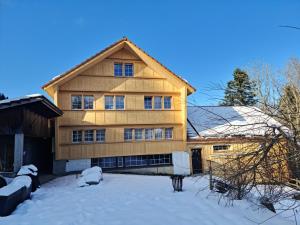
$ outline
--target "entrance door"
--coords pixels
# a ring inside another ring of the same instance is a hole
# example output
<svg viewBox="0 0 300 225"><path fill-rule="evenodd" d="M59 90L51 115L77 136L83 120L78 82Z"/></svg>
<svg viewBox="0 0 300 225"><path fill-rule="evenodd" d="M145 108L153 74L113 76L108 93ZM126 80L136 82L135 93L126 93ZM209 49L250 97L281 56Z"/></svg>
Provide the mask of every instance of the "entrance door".
<svg viewBox="0 0 300 225"><path fill-rule="evenodd" d="M192 154L192 162L193 174L197 174L202 173L202 162L201 153L201 149L193 149L191 150Z"/></svg>

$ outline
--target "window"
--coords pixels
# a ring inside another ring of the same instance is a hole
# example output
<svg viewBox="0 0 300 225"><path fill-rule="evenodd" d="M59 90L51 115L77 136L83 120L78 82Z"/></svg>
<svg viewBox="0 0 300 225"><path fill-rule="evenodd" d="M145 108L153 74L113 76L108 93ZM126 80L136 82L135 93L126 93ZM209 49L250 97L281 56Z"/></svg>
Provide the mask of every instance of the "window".
<svg viewBox="0 0 300 225"><path fill-rule="evenodd" d="M154 99L154 109L161 109L162 107L162 97L160 96L155 96Z"/></svg>
<svg viewBox="0 0 300 225"><path fill-rule="evenodd" d="M164 109L171 109L172 106L170 105L172 105L171 102L172 97L170 96L164 96Z"/></svg>
<svg viewBox="0 0 300 225"><path fill-rule="evenodd" d="M127 63L129 64L125 64L125 76L128 77L132 77L133 75L133 64L129 63L131 64Z"/></svg>
<svg viewBox="0 0 300 225"><path fill-rule="evenodd" d="M172 158L171 154L160 154L158 155L145 155L123 156L112 157L98 158L92 158L91 163L92 166L99 166L104 169L108 169L119 168L128 167L126 168L142 166L143 167L152 166L167 165L171 165L172 163Z"/></svg>
<svg viewBox="0 0 300 225"><path fill-rule="evenodd" d="M117 157L107 157L103 158L100 158L98 164L101 168L116 168L117 163L116 158Z"/></svg>
<svg viewBox="0 0 300 225"><path fill-rule="evenodd" d="M94 104L93 106L94 102L94 96L84 96L84 109L92 109L94 108Z"/></svg>
<svg viewBox="0 0 300 225"><path fill-rule="evenodd" d="M119 77L123 75L122 67L122 63L115 63L114 66L114 75L117 77Z"/></svg>
<svg viewBox="0 0 300 225"><path fill-rule="evenodd" d="M76 130L75 129L72 133L72 142L74 143L78 143L82 141L82 131Z"/></svg>
<svg viewBox="0 0 300 225"><path fill-rule="evenodd" d="M116 99L116 109L124 109L124 96L117 96L115 97Z"/></svg>
<svg viewBox="0 0 300 225"><path fill-rule="evenodd" d="M124 131L124 140L128 141L131 140L132 140L132 133L133 129L129 128L125 128Z"/></svg>
<svg viewBox="0 0 300 225"><path fill-rule="evenodd" d="M105 140L105 129L98 129L100 130L96 130L96 141L99 142L104 142Z"/></svg>
<svg viewBox="0 0 300 225"><path fill-rule="evenodd" d="M165 128L165 139L172 139L173 137L173 128Z"/></svg>
<svg viewBox="0 0 300 225"><path fill-rule="evenodd" d="M214 151L224 150L228 150L230 146L231 145L214 145L213 148Z"/></svg>
<svg viewBox="0 0 300 225"><path fill-rule="evenodd" d="M172 163L171 158L171 154L162 154L160 155L150 155L149 158L149 165L159 165L170 164Z"/></svg>
<svg viewBox="0 0 300 225"><path fill-rule="evenodd" d="M148 140L152 140L153 138L153 129L149 128L145 129L145 139Z"/></svg>
<svg viewBox="0 0 300 225"><path fill-rule="evenodd" d="M152 97L150 96L145 96L144 99L144 108L147 109L152 109Z"/></svg>
<svg viewBox="0 0 300 225"><path fill-rule="evenodd" d="M114 101L114 96L105 96L105 109L113 109Z"/></svg>
<svg viewBox="0 0 300 225"><path fill-rule="evenodd" d="M143 129L135 129L135 140L142 140L143 138Z"/></svg>
<svg viewBox="0 0 300 225"><path fill-rule="evenodd" d="M72 105L72 109L82 109L82 96L80 95L74 95L71 97Z"/></svg>
<svg viewBox="0 0 300 225"><path fill-rule="evenodd" d="M148 164L147 161L147 156L127 156L129 157L125 157L125 166L128 167L142 166L146 166Z"/></svg>
<svg viewBox="0 0 300 225"><path fill-rule="evenodd" d="M123 167L123 157L117 157L118 168L119 167Z"/></svg>
<svg viewBox="0 0 300 225"><path fill-rule="evenodd" d="M155 138L155 139L159 139L158 140L162 139L162 136L163 132L161 128L156 128L155 130L154 128Z"/></svg>
<svg viewBox="0 0 300 225"><path fill-rule="evenodd" d="M85 130L84 133L84 141L87 142L93 142L94 140L94 135L93 137L94 133L93 130Z"/></svg>

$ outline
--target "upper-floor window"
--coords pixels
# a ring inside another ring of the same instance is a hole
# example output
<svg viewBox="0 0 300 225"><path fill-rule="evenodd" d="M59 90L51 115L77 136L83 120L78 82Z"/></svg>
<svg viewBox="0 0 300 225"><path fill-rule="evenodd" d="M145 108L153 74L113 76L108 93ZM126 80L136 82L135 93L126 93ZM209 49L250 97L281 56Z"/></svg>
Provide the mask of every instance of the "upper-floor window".
<svg viewBox="0 0 300 225"><path fill-rule="evenodd" d="M120 95L115 96L111 96L107 95L106 97L105 95L105 109L111 110L114 109L121 110L119 109L124 109L125 107L124 101L125 97L126 96L118 96Z"/></svg>
<svg viewBox="0 0 300 225"><path fill-rule="evenodd" d="M164 109L171 109L172 105L171 103L172 97L170 96L164 96Z"/></svg>
<svg viewBox="0 0 300 225"><path fill-rule="evenodd" d="M105 109L113 109L114 107L114 96L105 96Z"/></svg>
<svg viewBox="0 0 300 225"><path fill-rule="evenodd" d="M154 109L161 109L162 107L162 96L155 96L154 99Z"/></svg>
<svg viewBox="0 0 300 225"><path fill-rule="evenodd" d="M142 140L143 138L143 129L139 128L137 129L135 129L135 140Z"/></svg>
<svg viewBox="0 0 300 225"><path fill-rule="evenodd" d="M105 140L105 129L98 129L100 130L96 130L96 141L99 142L104 142Z"/></svg>
<svg viewBox="0 0 300 225"><path fill-rule="evenodd" d="M145 131L145 139L148 140L152 140L153 138L153 129L151 128L146 128Z"/></svg>
<svg viewBox="0 0 300 225"><path fill-rule="evenodd" d="M72 142L74 143L78 143L82 141L82 131L78 130L74 130L72 133Z"/></svg>
<svg viewBox="0 0 300 225"><path fill-rule="evenodd" d="M123 64L121 63L114 63L114 75L118 77L123 75Z"/></svg>
<svg viewBox="0 0 300 225"><path fill-rule="evenodd" d="M94 96L84 96L84 109L93 109L94 107Z"/></svg>
<svg viewBox="0 0 300 225"><path fill-rule="evenodd" d="M159 140L163 138L163 129L161 128L156 128L155 130L154 128L155 138L156 139L158 139Z"/></svg>
<svg viewBox="0 0 300 225"><path fill-rule="evenodd" d="M84 133L84 141L87 142L93 142L94 140L94 131L92 130L85 130Z"/></svg>
<svg viewBox="0 0 300 225"><path fill-rule="evenodd" d="M80 95L72 95L71 99L72 103L72 109L82 109L82 96Z"/></svg>
<svg viewBox="0 0 300 225"><path fill-rule="evenodd" d="M124 140L128 140L126 141L131 140L132 140L132 133L133 129L129 128L125 128L124 131Z"/></svg>
<svg viewBox="0 0 300 225"><path fill-rule="evenodd" d="M150 96L145 96L144 99L144 108L147 109L152 109L152 97Z"/></svg>
<svg viewBox="0 0 300 225"><path fill-rule="evenodd" d="M165 139L172 139L173 137L173 128L165 128Z"/></svg>
<svg viewBox="0 0 300 225"><path fill-rule="evenodd" d="M223 150L228 150L230 147L230 145L214 145L213 148L214 151Z"/></svg>
<svg viewBox="0 0 300 225"><path fill-rule="evenodd" d="M124 96L116 96L116 101L115 106L116 104L116 109L124 109Z"/></svg>
<svg viewBox="0 0 300 225"><path fill-rule="evenodd" d="M133 64L131 63L126 63L125 66L125 76L128 77L132 77L133 75Z"/></svg>

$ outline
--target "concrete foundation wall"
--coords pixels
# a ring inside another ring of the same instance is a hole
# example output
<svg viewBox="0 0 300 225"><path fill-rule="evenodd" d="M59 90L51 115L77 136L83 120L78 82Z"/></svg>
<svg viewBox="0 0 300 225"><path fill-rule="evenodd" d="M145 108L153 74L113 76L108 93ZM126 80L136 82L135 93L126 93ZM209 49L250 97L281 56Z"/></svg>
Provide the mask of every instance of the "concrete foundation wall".
<svg viewBox="0 0 300 225"><path fill-rule="evenodd" d="M91 159L81 159L79 160L68 160L66 163L65 171L67 172L80 171L85 170L83 169L90 168L91 166Z"/></svg>

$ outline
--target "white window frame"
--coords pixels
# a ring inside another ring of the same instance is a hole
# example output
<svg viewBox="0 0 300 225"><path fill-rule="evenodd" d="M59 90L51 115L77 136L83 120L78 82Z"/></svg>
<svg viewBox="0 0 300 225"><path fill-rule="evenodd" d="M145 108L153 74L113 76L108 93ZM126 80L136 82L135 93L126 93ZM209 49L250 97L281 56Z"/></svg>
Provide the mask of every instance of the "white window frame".
<svg viewBox="0 0 300 225"><path fill-rule="evenodd" d="M96 132L96 142L101 143L105 142L106 136L106 130L104 129L97 129ZM98 140L98 136L102 137L103 135L104 139L102 141L100 137ZM103 132L102 135L98 133Z"/></svg>
<svg viewBox="0 0 300 225"><path fill-rule="evenodd" d="M82 130L73 130L72 133L72 143L81 143L83 138ZM80 138L81 136L80 141L74 141L74 134L75 136L74 132L78 132L76 135L77 135L77 140L79 136L79 134L80 132Z"/></svg>

